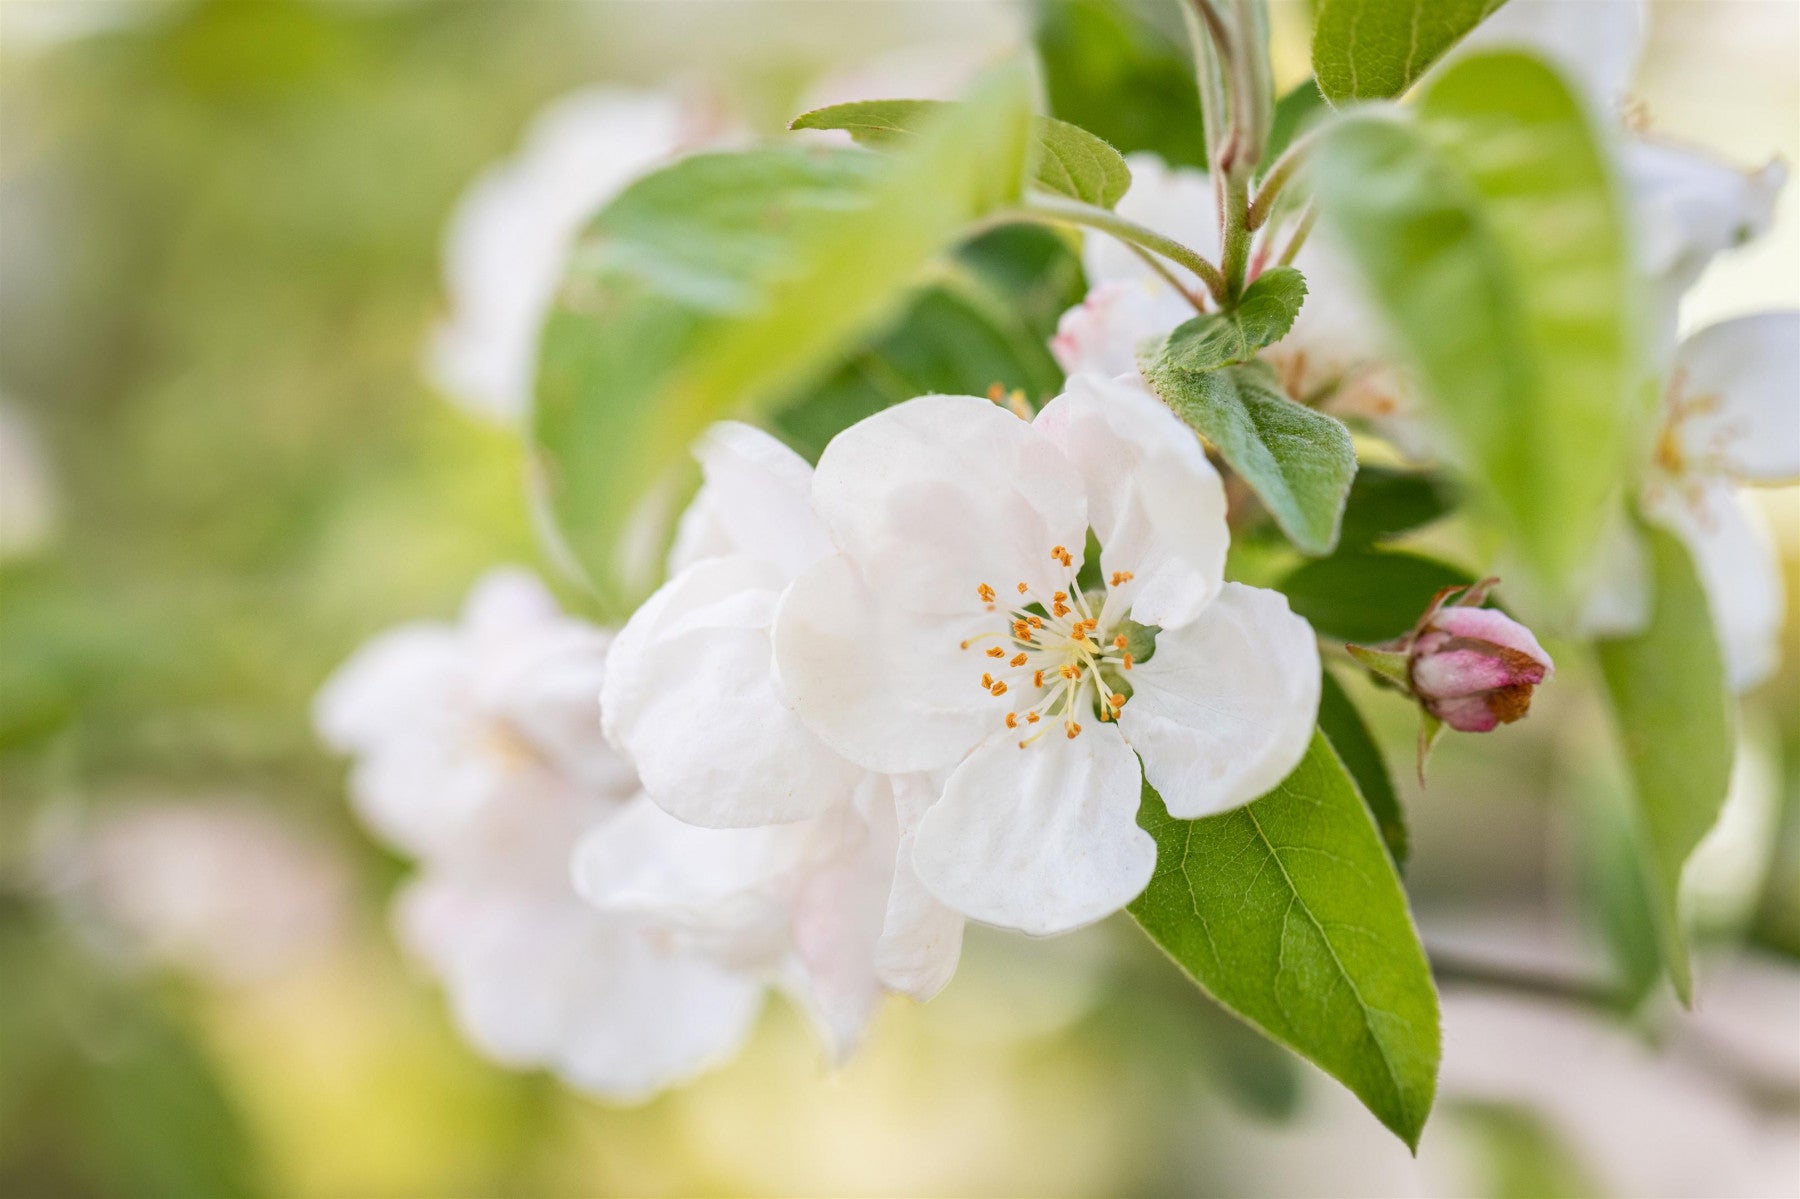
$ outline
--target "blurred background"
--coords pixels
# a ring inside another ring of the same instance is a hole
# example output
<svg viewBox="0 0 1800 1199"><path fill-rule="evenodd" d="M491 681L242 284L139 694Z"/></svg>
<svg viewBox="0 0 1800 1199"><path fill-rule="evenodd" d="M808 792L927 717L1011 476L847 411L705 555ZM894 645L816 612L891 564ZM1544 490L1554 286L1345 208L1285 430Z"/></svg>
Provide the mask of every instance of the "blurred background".
<svg viewBox="0 0 1800 1199"><path fill-rule="evenodd" d="M1694 869L1705 930L1699 1011L1678 1017L1660 992L1627 1019L1596 998L1588 981L1630 966L1630 937L1593 898L1609 863L1607 801L1620 787L1601 712L1576 664L1541 694L1535 718L1493 737L1448 739L1425 792L1409 780L1410 711L1370 698L1414 828L1408 885L1429 946L1443 952L1446 1050L1439 1108L1415 1160L1335 1084L1213 1009L1123 918L1054 942L972 933L961 972L930 1006L891 1001L858 1057L831 1071L799 1015L777 1002L741 1059L638 1109L607 1108L544 1076L500 1071L463 1045L434 986L393 944L386 900L408 867L361 833L344 802L343 768L315 743L308 708L319 683L363 639L394 622L453 614L468 583L497 561L547 568L532 532L516 433L439 395L422 363L444 301L443 239L458 198L487 165L512 153L543 104L591 84L676 85L728 108L732 126L765 135L820 98L952 91L967 70L1019 48L1060 11L977 2L689 3L364 0L0 0L0 1193L11 1196L761 1194L1800 1195L1800 603L1789 608L1786 666L1745 703L1744 748L1727 820ZM1775 0L1657 2L1634 93L1651 128L1710 146L1744 166L1800 158L1800 5ZM1727 256L1692 295L1683 323L1800 304L1800 190L1788 188L1770 236ZM1762 492L1792 588L1800 582L1800 493ZM1284 82L1306 74L1304 6L1274 4Z"/></svg>

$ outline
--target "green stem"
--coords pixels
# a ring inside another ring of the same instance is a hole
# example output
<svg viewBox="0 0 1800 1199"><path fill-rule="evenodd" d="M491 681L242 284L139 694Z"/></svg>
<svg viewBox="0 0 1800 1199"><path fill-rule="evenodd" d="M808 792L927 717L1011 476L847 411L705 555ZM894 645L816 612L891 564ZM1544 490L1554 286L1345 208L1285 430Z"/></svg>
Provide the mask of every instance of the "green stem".
<svg viewBox="0 0 1800 1199"><path fill-rule="evenodd" d="M1248 215L1247 226L1252 231L1259 229L1269 218L1283 189L1302 165L1316 140L1316 135L1309 132L1289 146L1265 175Z"/></svg>
<svg viewBox="0 0 1800 1199"><path fill-rule="evenodd" d="M1190 248L1147 227L1122 217L1108 209L1055 197L1037 196L1005 215L1052 223L1069 224L1091 228L1107 233L1126 243L1157 254L1189 270L1204 283L1216 300L1223 304L1227 295L1226 276L1208 260Z"/></svg>
<svg viewBox="0 0 1800 1199"><path fill-rule="evenodd" d="M1291 265L1306 242L1316 222L1318 212L1309 201L1286 247L1279 258L1278 265L1286 266Z"/></svg>
<svg viewBox="0 0 1800 1199"><path fill-rule="evenodd" d="M1539 970L1466 956L1440 947L1426 949L1432 971L1440 983L1469 985L1564 1001L1616 1013L1629 1008L1629 997L1619 988L1600 981L1570 977Z"/></svg>
<svg viewBox="0 0 1800 1199"><path fill-rule="evenodd" d="M1247 226L1248 204L1248 167L1240 165L1229 170L1225 178L1223 245L1221 266L1227 297L1234 302L1243 291L1248 262L1251 237Z"/></svg>

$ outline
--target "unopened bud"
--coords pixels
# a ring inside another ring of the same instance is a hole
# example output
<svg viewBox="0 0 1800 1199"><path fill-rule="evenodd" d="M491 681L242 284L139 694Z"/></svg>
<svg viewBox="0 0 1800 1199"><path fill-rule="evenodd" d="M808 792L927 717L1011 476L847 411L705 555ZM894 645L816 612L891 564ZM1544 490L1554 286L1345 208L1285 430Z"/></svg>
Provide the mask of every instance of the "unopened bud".
<svg viewBox="0 0 1800 1199"><path fill-rule="evenodd" d="M1410 646L1409 670L1413 693L1428 712L1451 728L1465 732L1488 732L1503 723L1512 723L1527 714L1535 687L1551 676L1554 664L1529 629L1498 610L1472 607L1445 607L1434 613Z"/></svg>

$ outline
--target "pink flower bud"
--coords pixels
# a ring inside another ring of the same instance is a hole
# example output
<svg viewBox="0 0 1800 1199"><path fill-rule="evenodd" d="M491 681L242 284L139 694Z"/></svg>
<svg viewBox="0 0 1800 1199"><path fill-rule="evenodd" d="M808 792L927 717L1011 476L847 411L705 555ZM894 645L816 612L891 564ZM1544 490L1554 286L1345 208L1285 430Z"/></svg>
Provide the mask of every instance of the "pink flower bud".
<svg viewBox="0 0 1800 1199"><path fill-rule="evenodd" d="M1528 712L1534 688L1553 674L1553 664L1530 630L1496 609L1449 605L1434 612L1412 640L1409 650L1408 669L1413 692L1429 713L1456 731L1485 732L1520 719Z"/></svg>

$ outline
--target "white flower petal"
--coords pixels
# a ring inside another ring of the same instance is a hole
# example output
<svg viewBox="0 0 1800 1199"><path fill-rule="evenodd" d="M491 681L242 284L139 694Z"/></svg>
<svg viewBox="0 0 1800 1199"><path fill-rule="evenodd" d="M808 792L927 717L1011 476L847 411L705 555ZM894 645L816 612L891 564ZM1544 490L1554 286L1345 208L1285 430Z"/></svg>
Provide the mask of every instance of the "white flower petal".
<svg viewBox="0 0 1800 1199"><path fill-rule="evenodd" d="M1223 485L1194 435L1169 409L1139 386L1089 375L1072 376L1064 393L1044 408L1035 423L1079 469L1087 491L1090 524L1102 547L1102 574L1108 578L1123 570L1134 577L1121 588L1121 598L1130 601L1133 620L1172 628L1192 621L1220 590L1228 541Z"/></svg>
<svg viewBox="0 0 1800 1199"><path fill-rule="evenodd" d="M824 452L814 476L813 504L838 548L853 561L864 580L884 598L922 612L960 613L978 610L977 587L985 582L1003 592L1022 580L1045 595L1063 584L1067 573L1050 557L1053 546L1065 546L1078 560L1085 542L1087 514L1076 472L1059 450L1030 425L988 400L967 396L925 396L882 410L838 434Z"/></svg>
<svg viewBox="0 0 1800 1199"><path fill-rule="evenodd" d="M1778 483L1800 478L1800 311L1767 312L1711 324L1685 340L1677 351L1671 378L1672 417L1684 460L1692 472L1724 475L1743 481Z"/></svg>
<svg viewBox="0 0 1800 1199"><path fill-rule="evenodd" d="M1090 372L1108 377L1138 377L1137 348L1146 340L1163 335L1197 314L1190 303L1153 275L1146 279L1102 283L1092 288L1080 304L1067 310L1059 319L1057 331L1050 344L1052 355L1067 374Z"/></svg>
<svg viewBox="0 0 1800 1199"><path fill-rule="evenodd" d="M795 955L805 983L804 1002L824 1038L833 1060L841 1063L858 1044L884 993L875 963L894 873L898 832L891 809L874 825L866 824L847 807L825 820L839 827L825 830L829 852L806 873L794 898L792 923Z"/></svg>
<svg viewBox="0 0 1800 1199"><path fill-rule="evenodd" d="M954 975L960 959L965 919L931 894L918 877L912 858L917 823L943 790L924 775L891 775L900 837L883 929L875 956L877 974L885 987L924 1002L936 995Z"/></svg>
<svg viewBox="0 0 1800 1199"><path fill-rule="evenodd" d="M1587 96L1594 107L1607 112L1623 98L1631 84L1643 48L1646 6L1643 0L1511 0L1489 15L1444 61L1454 62L1472 53L1503 48L1529 50L1548 58Z"/></svg>
<svg viewBox="0 0 1800 1199"><path fill-rule="evenodd" d="M650 796L669 813L690 823L727 828L797 820L818 814L850 794L862 772L820 744L774 691L769 627L783 580L779 568L766 562L736 557L703 560L666 584L645 603L620 632L609 658L602 705L606 735L633 761Z"/></svg>
<svg viewBox="0 0 1800 1199"><path fill-rule="evenodd" d="M1060 933L1088 924L1124 907L1142 891L1155 868L1155 841L1135 823L1141 795L1139 764L1114 727L1097 724L1071 739L1055 728L1023 750L1011 736L998 737L971 754L950 776L942 799L926 813L917 830L912 861L921 879L942 902L971 918L1037 935Z"/></svg>
<svg viewBox="0 0 1800 1199"><path fill-rule="evenodd" d="M709 427L693 450L703 472L704 484L682 517L668 567L671 576L706 557L740 554L771 562L789 579L832 548L810 506L812 468L797 454L771 435L740 422L724 421Z"/></svg>
<svg viewBox="0 0 1800 1199"><path fill-rule="evenodd" d="M1731 685L1741 693L1770 678L1779 664L1785 612L1785 594L1778 553L1771 533L1760 516L1729 484L1718 483L1702 488L1654 488L1644 497L1647 514L1676 533L1688 547L1706 593Z"/></svg>
<svg viewBox="0 0 1800 1199"><path fill-rule="evenodd" d="M953 764L1003 719L1006 704L978 686L984 660L976 649L962 650L961 641L995 626L995 615L978 611L961 620L917 617L880 599L862 582L846 557L834 555L815 564L788 587L776 615L773 637L779 687L801 719L829 746L861 766L886 773L931 770Z"/></svg>
<svg viewBox="0 0 1800 1199"><path fill-rule="evenodd" d="M1216 207L1213 185L1205 173L1188 167L1170 167L1155 153L1139 152L1126 156L1131 172L1131 186L1115 208L1120 215L1178 241L1214 262L1218 261ZM1114 238L1096 233L1083 235L1083 265L1090 286L1121 282L1147 283L1179 302L1157 275L1131 248ZM1204 286L1190 275L1183 280L1198 291ZM1183 268L1171 266L1180 275L1185 275Z"/></svg>
<svg viewBox="0 0 1800 1199"><path fill-rule="evenodd" d="M1189 626L1159 633L1154 655L1131 671L1132 696L1120 714L1119 727L1142 759L1146 779L1158 790L1171 814L1184 820L1214 814L1252 801L1279 784L1302 758L1313 734L1321 683L1317 645L1309 624L1291 612L1280 593L1228 582L1217 599Z"/></svg>
<svg viewBox="0 0 1800 1199"><path fill-rule="evenodd" d="M333 749L344 753L369 751L394 736L405 735L417 722L421 713L441 707L444 697L463 687L467 665L456 632L450 625L421 623L402 626L377 636L355 652L323 685L314 703L314 723L322 739Z"/></svg>

